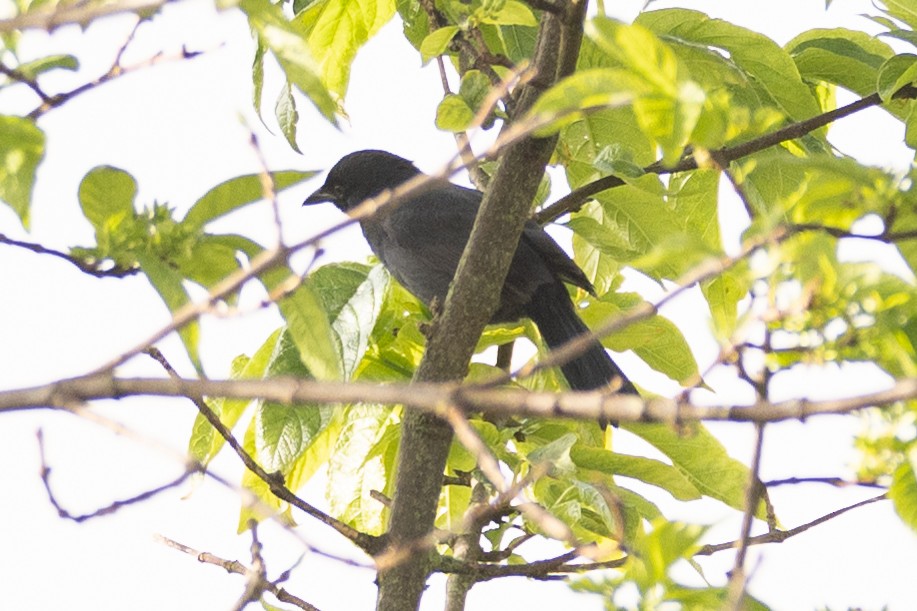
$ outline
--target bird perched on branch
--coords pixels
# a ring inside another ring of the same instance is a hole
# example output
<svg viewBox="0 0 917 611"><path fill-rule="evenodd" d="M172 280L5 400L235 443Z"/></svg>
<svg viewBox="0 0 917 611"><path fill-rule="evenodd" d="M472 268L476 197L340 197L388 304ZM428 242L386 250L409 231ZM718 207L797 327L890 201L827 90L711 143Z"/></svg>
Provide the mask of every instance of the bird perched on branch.
<svg viewBox="0 0 917 611"><path fill-rule="evenodd" d="M447 183L422 190L419 195L411 196L390 209L382 208L375 214L359 220L362 230L371 248L396 280L427 305L444 300L471 232L483 195L480 191ZM498 308L490 323L511 322L527 316L535 323L548 346L554 349L589 330L577 314L564 282L577 286L595 295L594 287L582 271L553 239L535 221L527 221L503 287ZM396 188L421 173L410 161L384 151L366 150L348 154L334 165L322 186L305 200L304 206L329 201L346 213L367 199ZM562 365L561 370L573 390L590 390L610 386L623 392L636 394L635 388L621 372L598 341L593 341L582 354Z"/></svg>

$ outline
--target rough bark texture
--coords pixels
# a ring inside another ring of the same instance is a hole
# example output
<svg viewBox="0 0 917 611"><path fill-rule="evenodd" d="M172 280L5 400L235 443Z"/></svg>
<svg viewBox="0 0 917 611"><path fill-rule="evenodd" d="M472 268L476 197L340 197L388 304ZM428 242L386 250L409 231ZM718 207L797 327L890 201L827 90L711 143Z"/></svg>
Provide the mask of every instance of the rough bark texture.
<svg viewBox="0 0 917 611"><path fill-rule="evenodd" d="M530 206L557 138L525 138L505 149L484 199L469 241L441 315L437 320L415 379L419 381L446 381L463 379L478 338L497 306L501 289L525 221L530 216ZM410 410L405 413L389 532L391 547L409 545L427 535L432 529L441 488L443 472L452 437L451 427L443 421L426 413ZM568 4L566 14L543 14L534 61L538 75L520 90L515 108L517 118L523 115L543 90L573 71L581 40L585 2ZM380 571L377 611L406 611L417 608L431 567L430 554L417 552L395 566Z"/></svg>

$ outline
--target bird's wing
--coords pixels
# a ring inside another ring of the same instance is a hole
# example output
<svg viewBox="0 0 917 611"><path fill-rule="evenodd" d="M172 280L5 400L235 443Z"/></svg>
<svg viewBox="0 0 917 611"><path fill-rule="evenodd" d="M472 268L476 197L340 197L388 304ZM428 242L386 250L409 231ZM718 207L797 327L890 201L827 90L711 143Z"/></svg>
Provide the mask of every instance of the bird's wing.
<svg viewBox="0 0 917 611"><path fill-rule="evenodd" d="M559 278L565 282L582 288L590 293L595 294L594 287L581 269L541 226L534 221L527 221L522 236L522 242L539 254L547 267Z"/></svg>
<svg viewBox="0 0 917 611"><path fill-rule="evenodd" d="M459 261L470 234L481 197L480 193L454 185L449 185L431 191L400 206L392 213L379 220L375 227L365 225L364 230L375 252L398 281L424 302L429 303L435 298L444 300Z"/></svg>

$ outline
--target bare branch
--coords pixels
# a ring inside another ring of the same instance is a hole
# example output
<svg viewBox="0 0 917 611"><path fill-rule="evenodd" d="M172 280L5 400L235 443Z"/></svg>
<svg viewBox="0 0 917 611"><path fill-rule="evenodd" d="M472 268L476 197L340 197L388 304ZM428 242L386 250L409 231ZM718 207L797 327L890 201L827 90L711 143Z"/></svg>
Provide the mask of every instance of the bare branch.
<svg viewBox="0 0 917 611"><path fill-rule="evenodd" d="M111 277L120 278L132 275L139 272L139 268L127 268L129 269L115 267L110 269L101 269L99 266L101 262L97 263L89 263L79 258L66 253L45 247L39 244L21 241L10 238L4 234L0 234L0 244L5 244L21 248L40 254L45 254L59 258L75 266L83 272L90 275L98 277Z"/></svg>
<svg viewBox="0 0 917 611"><path fill-rule="evenodd" d="M37 81L28 77L19 71L0 62L0 72L12 80L24 84L30 89L45 103L50 102L50 97L42 90Z"/></svg>
<svg viewBox="0 0 917 611"><path fill-rule="evenodd" d="M764 489L759 480L759 476L764 434L764 427L763 423L757 423L755 447L749 471L745 494L746 498L739 540L733 568L730 574L727 587L729 603L727 607L736 611L742 608L742 603L746 594L747 579L745 563L752 524L755 515Z"/></svg>
<svg viewBox="0 0 917 611"><path fill-rule="evenodd" d="M815 483L824 484L839 488L851 487L855 486L884 489L888 488L874 481L852 481L839 477L792 477L783 479L764 482L764 485L768 488L786 485L793 485L811 483Z"/></svg>
<svg viewBox="0 0 917 611"><path fill-rule="evenodd" d="M113 15L125 13L132 13L148 15L154 13L167 3L175 0L122 0L113 3L93 2L83 2L58 4L49 10L34 10L23 13L9 19L0 19L0 32L9 32L17 30L34 29L40 29L51 31L63 25L74 24L85 26L94 20Z"/></svg>
<svg viewBox="0 0 917 611"><path fill-rule="evenodd" d="M68 102L76 97L124 75L165 62L192 59L200 55L201 51L192 51L182 48L180 52L168 55L159 53L145 60L129 66L121 66L120 59L124 49L123 46L118 52L116 60L106 72L97 78L69 91L51 96L26 116L31 119L37 119L52 109L57 108Z"/></svg>
<svg viewBox="0 0 917 611"><path fill-rule="evenodd" d="M606 561L599 562L577 563L571 562L581 555L581 550L572 550L555 558L531 562L519 565L498 565L481 562L463 562L450 558L441 558L441 564L437 566L437 570L444 573L472 574L477 582L498 578L519 576L542 580L551 580L563 575L582 573L600 569L618 568L627 562L627 557Z"/></svg>
<svg viewBox="0 0 917 611"><path fill-rule="evenodd" d="M121 398L139 395L168 396L201 399L206 396L246 399L263 399L286 405L316 403L325 404L358 403L385 405L399 404L434 414L440 413L443 402L451 402L468 411L478 411L497 416L521 416L563 418L596 421L602 418L624 422L662 422L674 424L697 420L747 422L774 422L786 420L802 420L817 415L844 414L868 407L888 405L899 401L917 398L917 377L900 379L886 390L861 395L829 400L794 399L773 403L761 401L751 405L694 405L687 402L659 397L645 399L634 395L620 395L598 391L536 392L510 388L491 388L453 383L379 384L356 382L346 383L282 377L266 379L204 380L150 378L122 378L103 373L57 381L36 387L0 391L0 412L67 407L71 402Z"/></svg>
<svg viewBox="0 0 917 611"><path fill-rule="evenodd" d="M786 531L774 530L764 534L748 538L746 545L755 545L767 543L778 543L804 532L813 527L828 521L854 509L887 499L887 494L883 494L840 509L807 523ZM706 556L721 551L735 548L740 544L738 540L719 544L705 545L696 552L695 556Z"/></svg>
<svg viewBox="0 0 917 611"><path fill-rule="evenodd" d="M108 505L85 514L73 514L66 510L58 500L52 490L50 482L51 467L47 463L45 456L43 431L40 429L36 432L41 464L40 474L41 479L47 493L49 501L58 513L59 517L79 523L95 518L110 515L125 507L141 503L150 499L163 492L181 485L193 474L201 471L200 465L189 465L181 476L172 481L129 498L115 501Z"/></svg>
<svg viewBox="0 0 917 611"><path fill-rule="evenodd" d="M156 540L167 546L194 557L201 563L218 566L230 573L241 575L247 578L250 583L256 583L259 589L270 592L280 601L291 604L305 611L319 611L318 608L295 596L276 584L284 580L283 576L275 582L268 581L263 574L256 570L248 568L240 562L227 560L208 552L202 552L161 535L156 535Z"/></svg>

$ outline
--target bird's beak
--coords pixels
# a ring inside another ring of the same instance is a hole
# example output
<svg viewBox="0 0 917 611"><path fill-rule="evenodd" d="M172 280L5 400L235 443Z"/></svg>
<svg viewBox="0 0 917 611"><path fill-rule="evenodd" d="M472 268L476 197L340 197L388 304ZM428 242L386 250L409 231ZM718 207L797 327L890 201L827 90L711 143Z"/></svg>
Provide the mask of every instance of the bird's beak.
<svg viewBox="0 0 917 611"><path fill-rule="evenodd" d="M324 185L307 197L303 203L303 206L311 205L328 202L335 202L335 195L326 189L326 185Z"/></svg>

